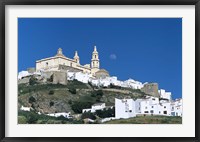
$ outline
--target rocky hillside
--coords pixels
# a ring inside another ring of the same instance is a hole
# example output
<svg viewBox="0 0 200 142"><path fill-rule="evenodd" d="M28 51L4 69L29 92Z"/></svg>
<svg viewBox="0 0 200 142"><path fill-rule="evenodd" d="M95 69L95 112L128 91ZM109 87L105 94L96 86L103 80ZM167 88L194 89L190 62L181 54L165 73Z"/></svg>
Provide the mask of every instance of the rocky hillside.
<svg viewBox="0 0 200 142"><path fill-rule="evenodd" d="M71 112L72 114L77 113L81 113L82 109L86 108L90 108L92 104L100 102L105 102L106 106L110 106L114 105L114 99L117 98L131 98L135 99L144 97L146 94L142 92L138 89L123 88L111 85L109 87L105 88L98 88L89 84L85 84L76 80L70 81L69 81L67 85L56 84L48 83L39 83L35 82L32 80L30 80L29 83L21 84L18 85L18 110L22 105L26 107L31 107L37 112L45 113L66 112Z"/></svg>

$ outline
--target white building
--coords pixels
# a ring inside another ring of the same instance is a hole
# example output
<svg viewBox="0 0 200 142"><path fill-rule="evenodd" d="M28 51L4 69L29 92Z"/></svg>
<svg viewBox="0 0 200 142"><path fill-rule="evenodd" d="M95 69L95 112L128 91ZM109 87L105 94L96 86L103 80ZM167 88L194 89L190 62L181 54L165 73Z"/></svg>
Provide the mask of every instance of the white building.
<svg viewBox="0 0 200 142"><path fill-rule="evenodd" d="M171 108L170 103L169 101L163 100L159 101L159 98L150 96L148 96L144 99L137 99L136 102L136 110L137 114L150 115L160 115L171 116Z"/></svg>
<svg viewBox="0 0 200 142"><path fill-rule="evenodd" d="M79 81L84 83L88 83L92 77L92 75L88 73L76 72L68 72L67 75L68 80L74 80L75 79Z"/></svg>
<svg viewBox="0 0 200 142"><path fill-rule="evenodd" d="M29 107L25 107L22 105L20 109L20 110L25 111L30 111L32 109Z"/></svg>
<svg viewBox="0 0 200 142"><path fill-rule="evenodd" d="M172 96L171 92L167 92L163 89L159 89L161 90L158 90L158 92L160 96L160 98L162 98L166 99L171 100L171 94Z"/></svg>
<svg viewBox="0 0 200 142"><path fill-rule="evenodd" d="M60 113L55 113L47 114L48 116L57 117L63 116L63 117L67 118L71 118L71 113L69 112L70 113L62 112Z"/></svg>
<svg viewBox="0 0 200 142"><path fill-rule="evenodd" d="M119 119L120 118L127 118L134 117L136 116L135 107L135 101L132 99L119 99L115 98L115 118Z"/></svg>
<svg viewBox="0 0 200 142"><path fill-rule="evenodd" d="M183 110L182 105L182 99L176 99L176 100L171 102L171 115L174 116L181 116L182 118L182 108Z"/></svg>
<svg viewBox="0 0 200 142"><path fill-rule="evenodd" d="M106 108L105 103L97 103L93 105L92 104L91 108L87 109L83 109L82 112L82 113L86 112L90 112L93 113L97 111L95 110L104 110L102 109Z"/></svg>

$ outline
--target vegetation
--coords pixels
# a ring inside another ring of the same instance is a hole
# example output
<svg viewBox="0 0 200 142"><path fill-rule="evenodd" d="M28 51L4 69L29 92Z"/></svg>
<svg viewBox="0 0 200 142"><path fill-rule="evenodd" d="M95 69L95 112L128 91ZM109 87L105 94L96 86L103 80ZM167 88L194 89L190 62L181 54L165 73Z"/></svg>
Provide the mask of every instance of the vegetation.
<svg viewBox="0 0 200 142"><path fill-rule="evenodd" d="M90 102L82 102L74 101L71 106L72 110L76 113L82 113L82 109L92 108L91 107L92 103Z"/></svg>
<svg viewBox="0 0 200 142"><path fill-rule="evenodd" d="M137 117L126 119L112 120L105 123L107 124L182 124L182 118L177 116L137 116Z"/></svg>
<svg viewBox="0 0 200 142"><path fill-rule="evenodd" d="M23 111L19 111L18 114L18 124L82 124L83 122L82 120L78 120L68 119L62 116L58 117L53 117L46 115L42 114L40 115L32 111L30 112Z"/></svg>
<svg viewBox="0 0 200 142"><path fill-rule="evenodd" d="M89 112L84 112L81 117L81 119L89 118L93 120L97 119L96 118L96 117L93 113Z"/></svg>
<svg viewBox="0 0 200 142"><path fill-rule="evenodd" d="M31 85L23 84L19 84L18 86L19 94L18 94L19 96L22 95L33 92L43 91L56 89L65 88L66 88L66 85L58 84L39 84Z"/></svg>
<svg viewBox="0 0 200 142"><path fill-rule="evenodd" d="M73 94L76 94L76 89L74 88L69 88L69 92Z"/></svg>
<svg viewBox="0 0 200 142"><path fill-rule="evenodd" d="M54 93L54 90L50 90L48 94L51 95L55 94Z"/></svg>
<svg viewBox="0 0 200 142"><path fill-rule="evenodd" d="M19 106L23 105L24 106L31 106L37 113L41 108L44 112L48 113L53 111L58 112L64 111L69 112L73 114L82 114L82 109L86 109L91 108L92 105L96 103L102 102L106 103L106 106L114 106L115 98L121 99L127 97L125 98L130 98L134 99L141 98L145 97L147 95L139 89L135 89L127 88L116 86L112 84L107 88L99 88L95 87L90 83L86 84L78 81L77 80L69 81L67 85L58 84L54 84L50 83L51 81L51 76L47 84L44 84L37 82L37 79L32 78L29 83L25 84L18 84L18 100ZM97 121L94 123L100 123L99 119L109 117L115 117L115 108L110 109L98 110L94 113L87 112L83 114L79 120L72 119L68 119L62 116L57 118L45 115L39 115L33 111L27 112L19 111L18 120L19 124L79 124L83 123L82 119L89 118ZM126 123L139 124L169 124L167 123L174 124L182 124L182 118L178 117L154 116L136 116L138 117L127 119L113 120L105 123L112 124Z"/></svg>
<svg viewBox="0 0 200 142"><path fill-rule="evenodd" d="M91 95L91 97L94 97L96 101L97 102L101 102L101 99L103 95L103 91L101 90L96 90L98 91L93 91Z"/></svg>
<svg viewBox="0 0 200 142"><path fill-rule="evenodd" d="M54 106L54 102L52 101L49 103L50 107Z"/></svg>
<svg viewBox="0 0 200 142"><path fill-rule="evenodd" d="M32 95L30 98L29 96L29 103L31 103L31 104L37 101L36 100Z"/></svg>
<svg viewBox="0 0 200 142"><path fill-rule="evenodd" d="M88 89L88 86L86 84L79 81L75 79L76 80L70 81L68 81L67 86L66 84L67 88L72 89L74 88L75 90L76 88L83 89Z"/></svg>
<svg viewBox="0 0 200 142"><path fill-rule="evenodd" d="M32 75L29 81L29 85L33 85L37 84L37 79L34 77Z"/></svg>
<svg viewBox="0 0 200 142"><path fill-rule="evenodd" d="M96 115L101 118L111 117L115 117L115 108L113 107L114 108L110 108L102 110L98 110L95 112L95 116Z"/></svg>

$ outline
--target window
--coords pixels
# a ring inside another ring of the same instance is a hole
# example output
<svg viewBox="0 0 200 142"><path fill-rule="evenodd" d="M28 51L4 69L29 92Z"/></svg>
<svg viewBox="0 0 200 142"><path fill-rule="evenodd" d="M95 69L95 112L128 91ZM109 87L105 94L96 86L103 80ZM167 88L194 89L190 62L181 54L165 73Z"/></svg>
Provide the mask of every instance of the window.
<svg viewBox="0 0 200 142"><path fill-rule="evenodd" d="M46 66L48 66L48 62L46 62Z"/></svg>
<svg viewBox="0 0 200 142"><path fill-rule="evenodd" d="M167 111L163 111L163 114L167 114Z"/></svg>
<svg viewBox="0 0 200 142"><path fill-rule="evenodd" d="M152 111L151 109L150 113L154 113L153 109Z"/></svg>
<svg viewBox="0 0 200 142"><path fill-rule="evenodd" d="M147 109L147 107L144 108Z"/></svg>
<svg viewBox="0 0 200 142"><path fill-rule="evenodd" d="M144 111L144 113L148 113L148 111Z"/></svg>
<svg viewBox="0 0 200 142"><path fill-rule="evenodd" d="M139 109L140 111L140 106Z"/></svg>
<svg viewBox="0 0 200 142"><path fill-rule="evenodd" d="M95 57L96 59L96 54Z"/></svg>
<svg viewBox="0 0 200 142"><path fill-rule="evenodd" d="M166 106L163 107L166 108Z"/></svg>
<svg viewBox="0 0 200 142"><path fill-rule="evenodd" d="M160 110L159 113L160 115Z"/></svg>
<svg viewBox="0 0 200 142"><path fill-rule="evenodd" d="M154 108L154 106L150 107L153 108Z"/></svg>
<svg viewBox="0 0 200 142"><path fill-rule="evenodd" d="M129 110L129 112L132 112L132 110Z"/></svg>
<svg viewBox="0 0 200 142"><path fill-rule="evenodd" d="M155 98L152 98L152 100L155 100Z"/></svg>

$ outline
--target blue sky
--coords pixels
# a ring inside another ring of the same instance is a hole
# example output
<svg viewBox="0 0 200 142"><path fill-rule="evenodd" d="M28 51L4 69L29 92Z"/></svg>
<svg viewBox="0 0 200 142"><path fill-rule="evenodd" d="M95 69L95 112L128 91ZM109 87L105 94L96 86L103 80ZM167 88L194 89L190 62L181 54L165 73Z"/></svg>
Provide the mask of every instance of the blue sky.
<svg viewBox="0 0 200 142"><path fill-rule="evenodd" d="M74 55L74 51L77 50L79 55L81 64L86 64L91 62L91 55L95 44L99 53L100 63L100 68L103 68L109 71L111 76L116 76L121 80L126 80L130 78L143 82L158 82L159 87L172 92L174 98L178 98L182 96L182 18L18 18L18 71L25 70L30 67L35 67L35 61L43 58L50 57L55 55L59 47L63 48L63 53L68 57L72 58Z"/></svg>

